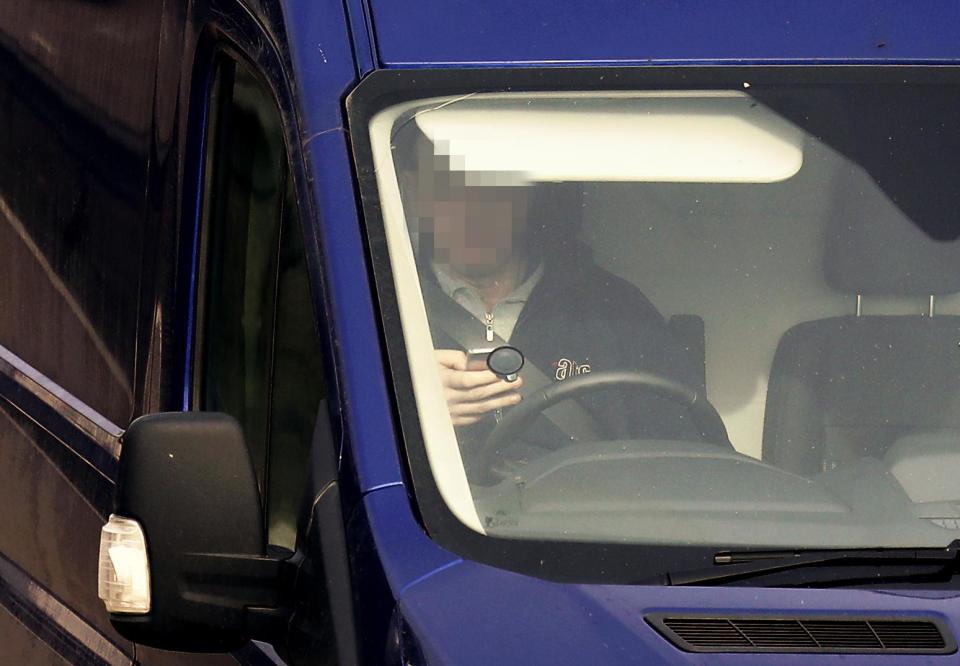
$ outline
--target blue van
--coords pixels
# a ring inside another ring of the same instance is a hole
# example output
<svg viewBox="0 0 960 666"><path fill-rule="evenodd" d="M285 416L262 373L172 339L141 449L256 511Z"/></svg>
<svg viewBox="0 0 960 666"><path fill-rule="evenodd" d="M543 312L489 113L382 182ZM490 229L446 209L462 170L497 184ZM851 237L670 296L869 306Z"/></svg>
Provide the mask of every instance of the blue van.
<svg viewBox="0 0 960 666"><path fill-rule="evenodd" d="M0 6L0 658L3 664L659 664L956 663L960 624L960 68L960 6L948 3L742 1L714 3L381 0L13 0Z"/></svg>

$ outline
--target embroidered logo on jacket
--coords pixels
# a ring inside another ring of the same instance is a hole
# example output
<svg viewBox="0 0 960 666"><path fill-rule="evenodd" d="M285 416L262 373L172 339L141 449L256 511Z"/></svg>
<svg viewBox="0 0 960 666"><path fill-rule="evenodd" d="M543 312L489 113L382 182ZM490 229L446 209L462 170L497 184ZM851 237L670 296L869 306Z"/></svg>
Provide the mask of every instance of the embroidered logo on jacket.
<svg viewBox="0 0 960 666"><path fill-rule="evenodd" d="M561 358L554 364L557 368L555 375L556 380L561 381L570 377L583 374L587 374L591 372L591 366L585 363L581 364L566 358Z"/></svg>

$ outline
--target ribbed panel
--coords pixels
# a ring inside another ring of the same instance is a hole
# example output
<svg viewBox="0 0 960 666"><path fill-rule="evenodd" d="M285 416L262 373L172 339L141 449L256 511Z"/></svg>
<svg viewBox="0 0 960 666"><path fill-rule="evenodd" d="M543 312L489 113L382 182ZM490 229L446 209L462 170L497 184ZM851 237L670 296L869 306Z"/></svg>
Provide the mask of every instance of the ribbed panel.
<svg viewBox="0 0 960 666"><path fill-rule="evenodd" d="M932 623L922 622L902 622L872 621L870 624L885 647L890 648L896 648L920 646L931 649L941 649L945 647L944 639L939 630Z"/></svg>
<svg viewBox="0 0 960 666"><path fill-rule="evenodd" d="M669 639L683 649L713 652L796 652L937 653L951 652L956 648L952 638L948 643L937 624L924 620L859 619L811 617L778 618L736 617L666 617L647 618Z"/></svg>
<svg viewBox="0 0 960 666"><path fill-rule="evenodd" d="M754 647L817 647L817 643L797 620L738 620L733 623L749 640Z"/></svg>
<svg viewBox="0 0 960 666"><path fill-rule="evenodd" d="M726 648L743 647L749 647L753 644L728 620L722 619L686 620L682 619L666 620L665 624L688 642Z"/></svg>
<svg viewBox="0 0 960 666"><path fill-rule="evenodd" d="M831 620L827 621L808 621L803 623L820 647L833 648L858 649L862 648L879 649L884 647L866 621L852 621Z"/></svg>

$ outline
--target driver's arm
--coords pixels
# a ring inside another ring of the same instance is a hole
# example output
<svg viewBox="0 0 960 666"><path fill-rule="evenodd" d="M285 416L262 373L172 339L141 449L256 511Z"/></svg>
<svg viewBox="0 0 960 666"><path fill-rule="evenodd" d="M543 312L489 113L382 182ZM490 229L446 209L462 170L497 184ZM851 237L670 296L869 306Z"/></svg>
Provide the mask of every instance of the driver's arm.
<svg viewBox="0 0 960 666"><path fill-rule="evenodd" d="M459 427L476 423L486 414L517 404L522 399L518 390L522 385L522 377L509 383L499 378L491 371L482 367L469 367L467 357L463 351L448 349L435 350L441 382L454 425Z"/></svg>

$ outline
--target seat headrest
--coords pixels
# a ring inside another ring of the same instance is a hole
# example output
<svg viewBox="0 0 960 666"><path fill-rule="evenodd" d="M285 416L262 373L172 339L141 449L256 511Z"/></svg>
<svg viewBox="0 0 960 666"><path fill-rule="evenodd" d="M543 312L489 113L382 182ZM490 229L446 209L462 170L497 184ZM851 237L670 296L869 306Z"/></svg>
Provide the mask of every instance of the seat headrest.
<svg viewBox="0 0 960 666"><path fill-rule="evenodd" d="M828 284L836 290L852 294L877 295L942 295L960 291L960 239L945 241L934 238L914 224L891 202L875 192L861 192L859 196L844 198L847 204L829 226L826 240L825 271Z"/></svg>

